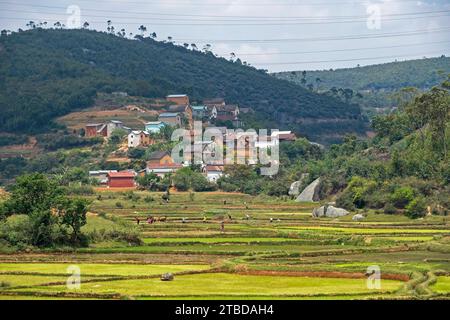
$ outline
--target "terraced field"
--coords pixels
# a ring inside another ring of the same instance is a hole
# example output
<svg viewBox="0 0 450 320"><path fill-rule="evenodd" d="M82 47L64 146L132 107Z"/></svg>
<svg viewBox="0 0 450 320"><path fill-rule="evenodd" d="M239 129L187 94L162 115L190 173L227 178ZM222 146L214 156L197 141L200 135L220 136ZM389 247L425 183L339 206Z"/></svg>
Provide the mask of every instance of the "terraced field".
<svg viewBox="0 0 450 320"><path fill-rule="evenodd" d="M76 251L68 250L32 252L17 254L0 254L0 299L51 299L56 298L75 299L121 299L125 298L142 299L445 299L450 298L450 220L446 217L431 216L421 220L411 220L405 217L368 213L364 222L353 222L349 216L338 219L311 219L312 204L237 194L209 193L190 195L186 193L172 193L169 204L163 203L160 193L134 192L134 201L122 192L105 191L88 198L93 202L85 231L102 233L104 229L115 228L113 216L128 221L139 229L143 242L138 246L123 242L98 242ZM77 266L81 273L81 286L77 289L69 289L66 284L68 266ZM373 288L366 272L373 267L381 269L380 288ZM160 275L169 272L174 274L174 281L160 281ZM149 216L163 220L151 224L146 221ZM224 231L220 229L224 220Z"/></svg>

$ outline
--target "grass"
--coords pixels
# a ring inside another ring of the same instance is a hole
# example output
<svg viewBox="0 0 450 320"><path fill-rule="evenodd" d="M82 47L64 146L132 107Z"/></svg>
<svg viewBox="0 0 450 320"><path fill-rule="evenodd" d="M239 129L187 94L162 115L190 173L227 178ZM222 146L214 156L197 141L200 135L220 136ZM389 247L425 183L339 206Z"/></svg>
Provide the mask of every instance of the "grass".
<svg viewBox="0 0 450 320"><path fill-rule="evenodd" d="M97 283L93 282L82 285L80 293L119 293L124 295L151 296L224 296L276 296L337 294L380 293L367 288L365 279L314 278L302 277L240 275L221 273L204 274L176 276L174 281L168 282L163 282L158 279L134 280L123 280ZM383 279L381 292L391 292L400 288L403 282ZM64 286L51 286L37 289L47 292L65 290Z"/></svg>
<svg viewBox="0 0 450 320"><path fill-rule="evenodd" d="M121 276L152 275L159 275L168 272L197 271L206 270L210 268L208 265L142 265L116 264L76 264L80 269L82 275L101 275L108 276L117 275ZM1 273L16 272L50 274L66 274L67 267L71 264L66 264L54 263L50 264L36 263L2 263L0 266L0 280L2 276Z"/></svg>
<svg viewBox="0 0 450 320"><path fill-rule="evenodd" d="M435 284L431 286L431 289L435 292L444 294L448 294L450 291L450 276L438 276Z"/></svg>

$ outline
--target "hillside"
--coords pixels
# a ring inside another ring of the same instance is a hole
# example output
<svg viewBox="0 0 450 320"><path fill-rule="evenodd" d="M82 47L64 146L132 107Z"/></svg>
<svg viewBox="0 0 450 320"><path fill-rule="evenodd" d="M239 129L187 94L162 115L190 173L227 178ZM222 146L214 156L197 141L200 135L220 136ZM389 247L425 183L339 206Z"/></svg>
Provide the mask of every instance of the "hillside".
<svg viewBox="0 0 450 320"><path fill-rule="evenodd" d="M361 67L331 70L315 71L299 71L275 73L274 76L280 79L287 80L306 87L311 84L314 88L314 91L326 91L333 88L340 89L351 89L356 92L360 93L362 97L349 100L359 104L367 108L387 108L395 106L395 102L391 97L392 94L405 87L415 87L421 90L426 90L440 83L450 71L450 57L440 57L381 64ZM330 92L332 95L337 96L339 93ZM357 96L353 93L353 97Z"/></svg>
<svg viewBox="0 0 450 320"><path fill-rule="evenodd" d="M171 93L187 93L195 100L211 97L223 97L230 103L253 108L256 112L252 119L248 119L248 123L257 124L271 128L289 128L320 142L336 141L343 134L350 132L363 133L365 128L359 107L325 95L316 94L289 82L277 79L259 70L206 53L188 50L181 46L156 41L150 38L131 40L104 33L86 30L65 30L38 29L15 33L0 38L0 107L2 111L0 118L0 131L27 133L41 132L54 126L53 119L71 112L92 106L97 92L127 91L130 95L152 98L162 97Z"/></svg>

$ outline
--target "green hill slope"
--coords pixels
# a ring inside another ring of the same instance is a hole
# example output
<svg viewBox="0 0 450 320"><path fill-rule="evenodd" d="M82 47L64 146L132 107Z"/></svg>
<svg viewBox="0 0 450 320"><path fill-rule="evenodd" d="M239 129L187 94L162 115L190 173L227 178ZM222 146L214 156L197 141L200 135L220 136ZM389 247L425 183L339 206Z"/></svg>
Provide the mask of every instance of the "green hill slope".
<svg viewBox="0 0 450 320"><path fill-rule="evenodd" d="M367 108L382 108L395 106L395 102L390 96L397 91L405 87L414 87L424 90L430 89L431 87L439 84L450 72L450 58L446 57L440 57L389 63L360 67L333 70L313 71L306 71L306 75L301 71L276 73L274 76L280 79L287 80L306 87L312 85L315 91L325 91L333 88L338 89L344 89L348 88L360 93L363 97L356 97L356 94L349 100L357 103ZM329 92L331 96L343 96L342 92Z"/></svg>
<svg viewBox="0 0 450 320"><path fill-rule="evenodd" d="M243 107L252 107L256 112L252 119L248 119L248 123L256 123L273 128L290 128L319 142L331 142L349 132L363 133L365 128L359 107L325 95L316 94L289 82L277 79L261 71L216 57L211 53L194 52L173 44L158 42L151 39L131 40L99 32L84 30L49 30L38 29L14 34L0 39L0 131L32 133L45 130L53 126L51 120L73 110L91 106L97 92L126 91L132 95L148 97L161 97L171 93L188 93L194 100L212 97L223 97L230 103L237 103Z"/></svg>

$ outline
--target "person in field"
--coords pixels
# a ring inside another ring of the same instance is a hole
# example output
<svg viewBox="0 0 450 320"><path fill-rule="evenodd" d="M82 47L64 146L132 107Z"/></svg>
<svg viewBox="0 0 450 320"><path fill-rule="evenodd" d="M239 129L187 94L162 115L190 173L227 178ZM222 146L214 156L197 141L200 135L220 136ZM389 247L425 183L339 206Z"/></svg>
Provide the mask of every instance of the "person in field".
<svg viewBox="0 0 450 320"><path fill-rule="evenodd" d="M225 222L226 221L222 220L221 225L221 231L222 233L225 232L225 226L224 228Z"/></svg>

